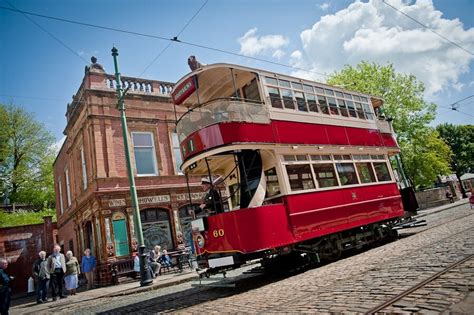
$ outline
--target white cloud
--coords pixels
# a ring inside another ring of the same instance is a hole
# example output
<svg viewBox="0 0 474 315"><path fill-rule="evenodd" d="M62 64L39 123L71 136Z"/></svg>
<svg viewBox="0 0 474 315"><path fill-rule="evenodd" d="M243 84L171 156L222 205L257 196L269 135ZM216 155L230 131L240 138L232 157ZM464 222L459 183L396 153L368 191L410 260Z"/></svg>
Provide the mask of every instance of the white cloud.
<svg viewBox="0 0 474 315"><path fill-rule="evenodd" d="M326 2L324 3L319 6L321 9L321 10L326 11L329 9L330 5L330 3Z"/></svg>
<svg viewBox="0 0 474 315"><path fill-rule="evenodd" d="M342 68L344 64L355 65L362 60L366 60L383 64L389 62L393 63L397 71L414 74L425 83L427 95L431 95L449 88L459 89L463 87L459 80L460 75L468 71L472 56L379 1L371 0L367 3L359 2L352 3L348 7L333 14L325 15L309 29L303 31L300 35L302 41L304 53L293 57L293 52L290 57L290 63L297 63L302 64L302 58L313 71L329 73ZM474 51L474 28L464 30L462 23L457 19L450 20L442 17L442 13L434 8L431 0L419 0L411 4L401 0L391 0L390 4L470 51ZM311 76L316 79L316 75Z"/></svg>
<svg viewBox="0 0 474 315"><path fill-rule="evenodd" d="M285 55L284 51L280 49L288 45L289 41L288 39L281 35L270 35L260 36L256 35L257 31L257 28L252 28L245 33L242 37L238 38L238 42L239 42L241 46L240 53L249 56L255 56L259 54L268 54L275 58L279 59Z"/></svg>

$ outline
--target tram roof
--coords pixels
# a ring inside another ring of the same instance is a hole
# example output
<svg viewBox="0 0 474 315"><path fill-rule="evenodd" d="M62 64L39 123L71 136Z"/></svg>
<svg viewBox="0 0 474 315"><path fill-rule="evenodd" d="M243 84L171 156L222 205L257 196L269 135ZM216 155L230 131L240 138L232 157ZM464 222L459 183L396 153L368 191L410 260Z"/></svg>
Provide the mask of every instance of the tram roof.
<svg viewBox="0 0 474 315"><path fill-rule="evenodd" d="M235 79L238 86L240 82L245 83L251 80L255 74L280 78L306 84L316 85L325 88L329 88L338 91L369 97L373 106L376 107L382 106L384 102L381 97L350 90L340 87L296 77L289 75L257 68L252 68L235 64L221 63L216 63L203 66L183 76L174 86L171 94L176 104L176 95L185 87L187 83L193 81L193 78L198 78L197 89L203 80L207 82L208 89L215 85L212 83L219 83L216 85L224 86L226 83L233 84L230 76L225 76L224 74L226 70L230 71L230 69L235 70L241 75ZM183 101L176 105L182 105L188 107L190 107L196 104L198 96L196 94L194 89L189 95L185 96ZM223 80L227 77L227 81ZM200 94L204 94L201 90ZM246 72L249 76L245 75ZM196 83L191 83L192 85Z"/></svg>

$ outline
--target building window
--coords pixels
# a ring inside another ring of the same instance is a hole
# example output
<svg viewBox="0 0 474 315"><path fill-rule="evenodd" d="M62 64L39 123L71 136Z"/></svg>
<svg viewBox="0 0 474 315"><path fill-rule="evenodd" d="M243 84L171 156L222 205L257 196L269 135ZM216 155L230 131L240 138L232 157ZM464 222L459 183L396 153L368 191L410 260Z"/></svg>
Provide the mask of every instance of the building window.
<svg viewBox="0 0 474 315"><path fill-rule="evenodd" d="M67 202L68 208L71 204L71 194L70 189L69 172L67 168L65 171L66 186Z"/></svg>
<svg viewBox="0 0 474 315"><path fill-rule="evenodd" d="M132 139L135 159L135 163L137 175L147 176L145 175L158 175L156 163L156 156L153 138L153 134L149 132L132 132Z"/></svg>
<svg viewBox="0 0 474 315"><path fill-rule="evenodd" d="M60 213L62 214L64 213L63 202L62 187L61 178L58 178L58 185L59 199L60 209Z"/></svg>
<svg viewBox="0 0 474 315"><path fill-rule="evenodd" d="M85 158L84 153L84 149L82 146L80 150L81 159L82 171L83 189L86 190L87 188L87 174Z"/></svg>
<svg viewBox="0 0 474 315"><path fill-rule="evenodd" d="M171 135L172 141L172 145L174 158L175 160L175 170L176 174L183 174L180 168L180 167L183 162L182 156L180 148L180 145L177 133L175 132L174 131Z"/></svg>

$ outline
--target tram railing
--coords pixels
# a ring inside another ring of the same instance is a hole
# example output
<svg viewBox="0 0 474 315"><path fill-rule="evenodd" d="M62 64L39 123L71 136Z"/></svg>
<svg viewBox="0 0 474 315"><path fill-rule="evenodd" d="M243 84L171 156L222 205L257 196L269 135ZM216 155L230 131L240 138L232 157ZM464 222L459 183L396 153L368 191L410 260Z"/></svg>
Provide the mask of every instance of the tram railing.
<svg viewBox="0 0 474 315"><path fill-rule="evenodd" d="M226 122L238 122L259 123L266 124L270 123L269 111L265 103L253 100L230 98L218 98L210 101L197 107L192 108L179 119L177 125L177 131L181 141L191 134L203 128L214 124Z"/></svg>

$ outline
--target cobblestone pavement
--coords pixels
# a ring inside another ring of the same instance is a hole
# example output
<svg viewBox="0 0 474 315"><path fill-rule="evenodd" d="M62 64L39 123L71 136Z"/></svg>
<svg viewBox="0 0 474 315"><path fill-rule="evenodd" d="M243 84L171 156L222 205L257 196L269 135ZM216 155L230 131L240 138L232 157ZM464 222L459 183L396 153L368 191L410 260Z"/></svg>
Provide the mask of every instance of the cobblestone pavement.
<svg viewBox="0 0 474 315"><path fill-rule="evenodd" d="M264 276L240 275L237 288L231 289L191 288L189 283L123 297L101 298L96 300L50 308L49 312L72 313L146 313L169 312L192 313L226 313L230 312L251 313L300 313L365 312L385 301L428 278L453 263L470 254L474 254L474 211L469 210L469 205L465 204L457 207L422 217L428 221L428 226L402 230L405 235L410 235L414 230L418 233L395 242L354 255L330 264L295 275L277 279ZM470 291L474 291L474 261L471 259L423 287L395 303L383 311L406 312L420 311L425 313L446 311L454 305L463 301ZM229 276L238 276L241 270L232 272Z"/></svg>

